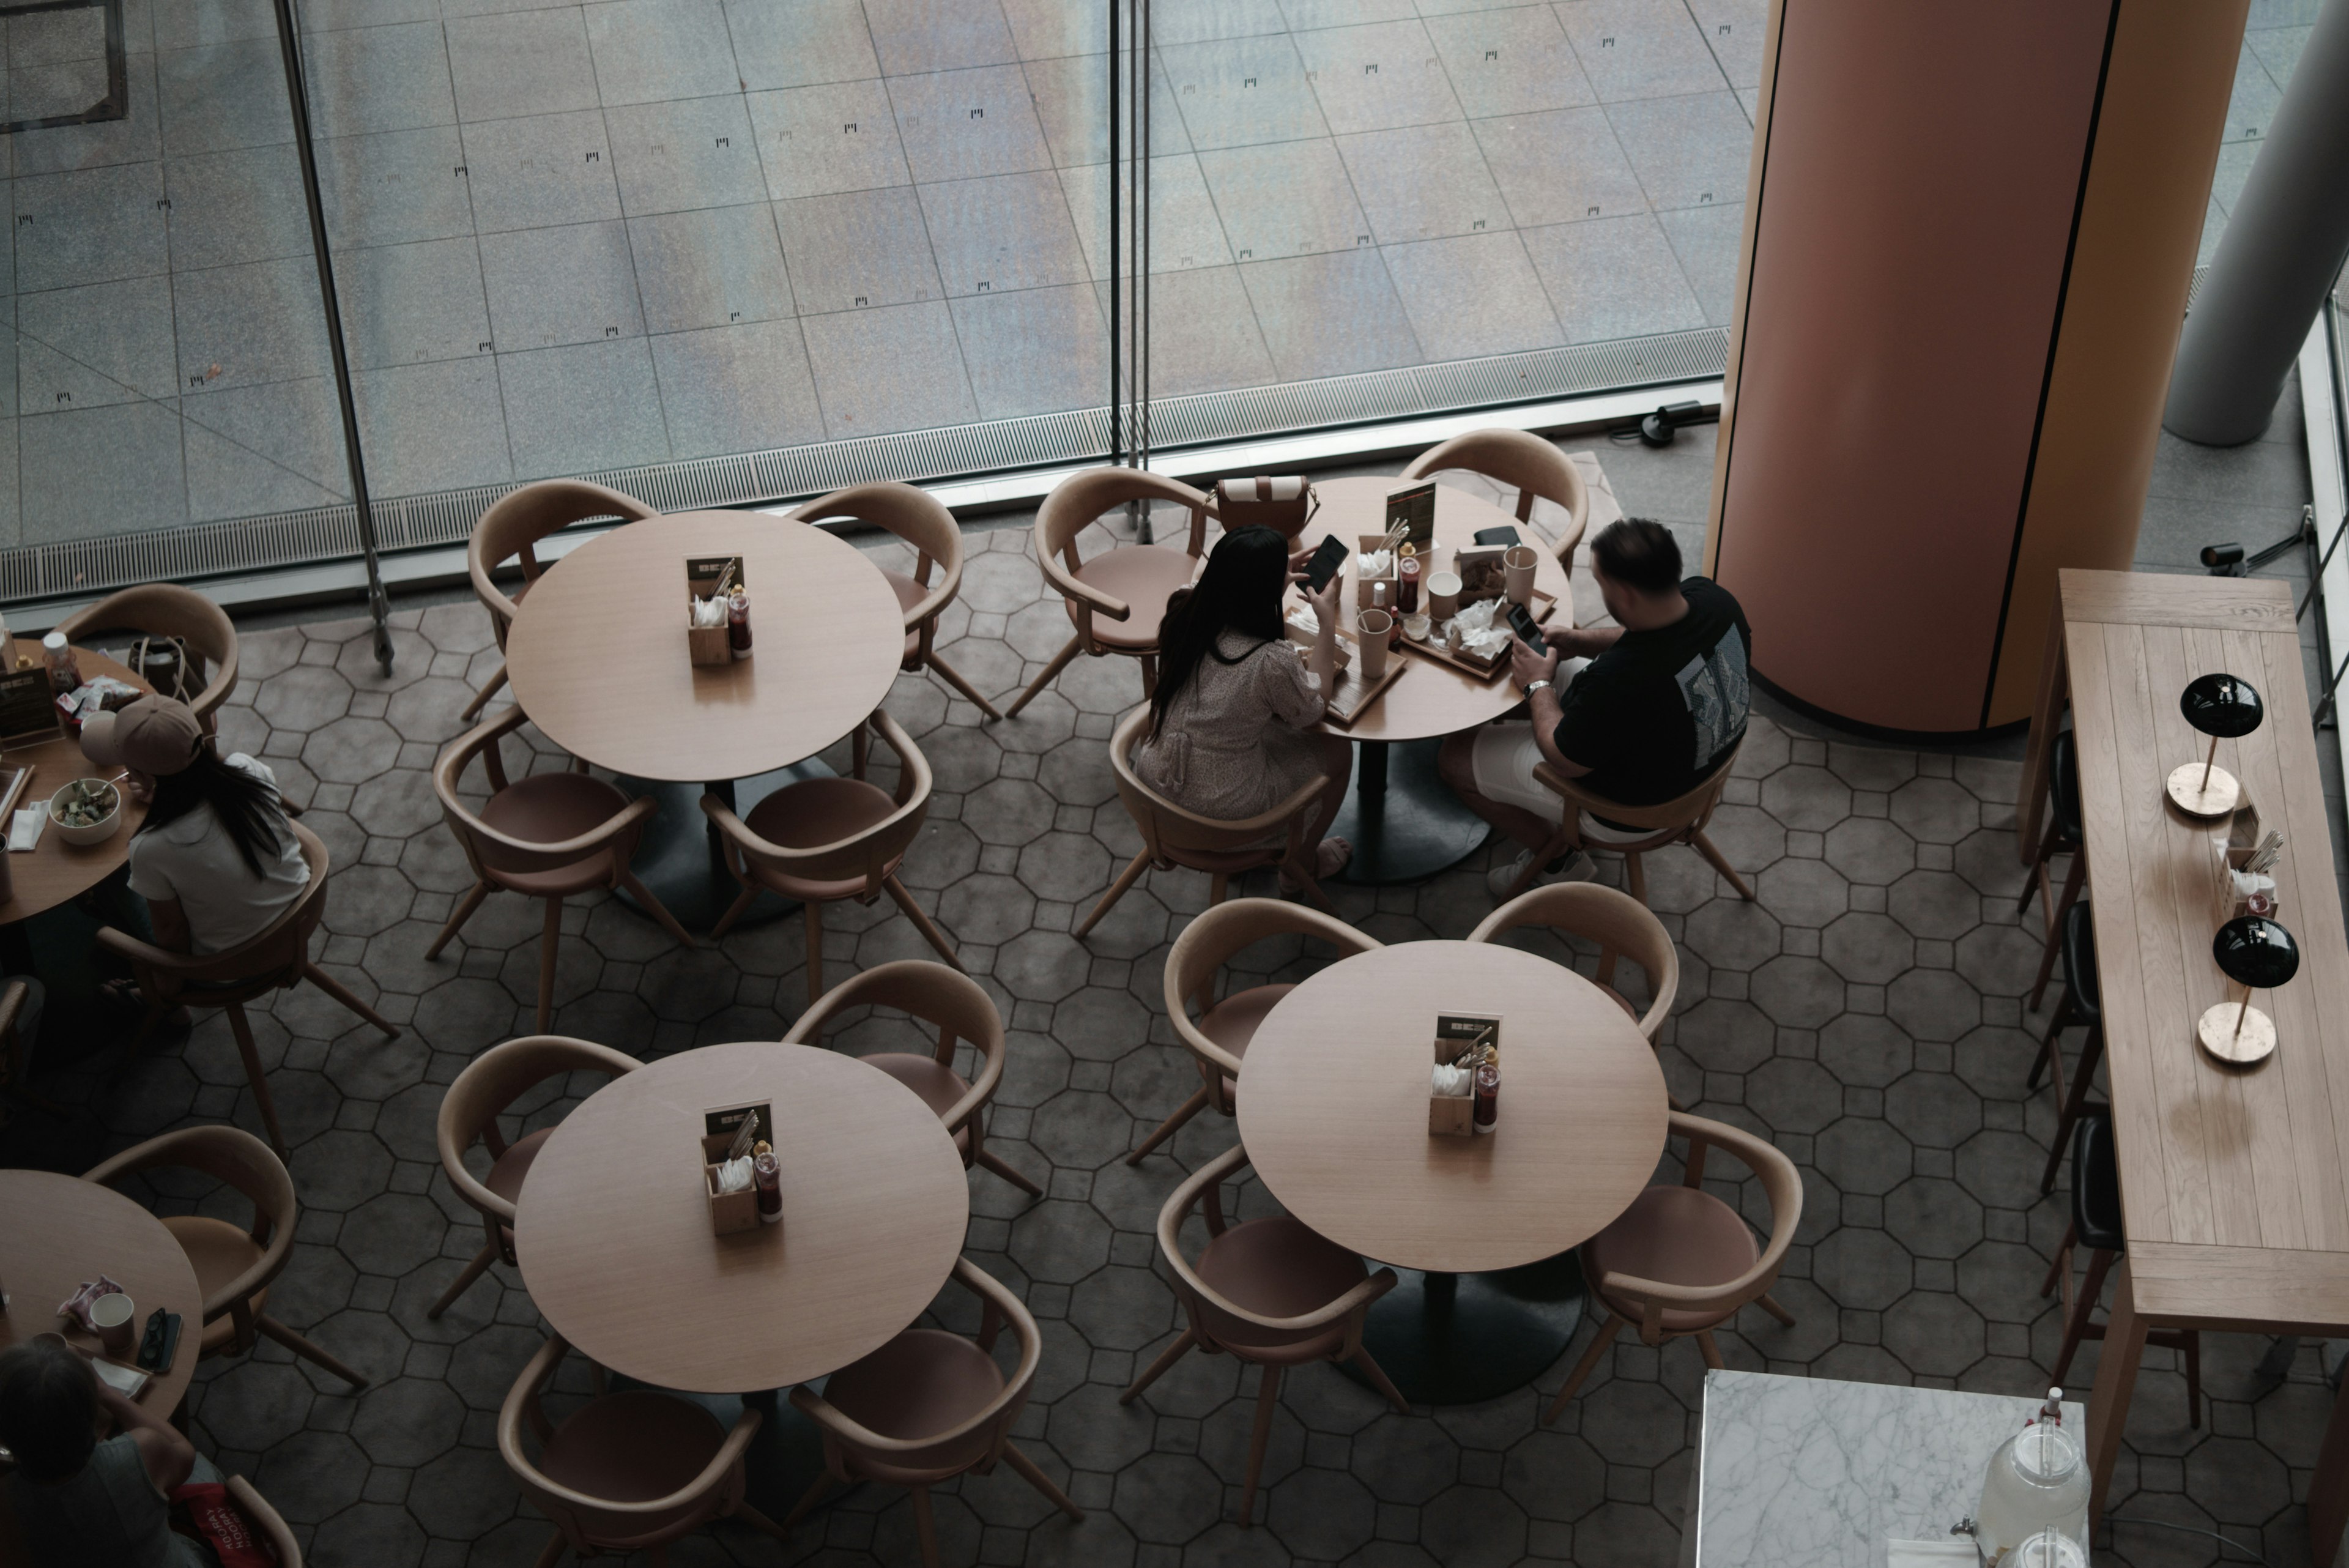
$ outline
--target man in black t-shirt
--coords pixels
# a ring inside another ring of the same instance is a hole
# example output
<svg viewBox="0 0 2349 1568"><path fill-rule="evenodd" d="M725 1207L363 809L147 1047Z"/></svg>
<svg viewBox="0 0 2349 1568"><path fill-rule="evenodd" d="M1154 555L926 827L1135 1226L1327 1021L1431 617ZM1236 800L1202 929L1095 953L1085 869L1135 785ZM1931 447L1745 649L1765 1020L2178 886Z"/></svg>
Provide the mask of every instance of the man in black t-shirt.
<svg viewBox="0 0 2349 1568"><path fill-rule="evenodd" d="M1593 574L1614 626L1547 632L1551 652L1538 655L1520 640L1513 651L1512 677L1530 700L1531 722L1485 726L1448 738L1441 757L1442 774L1472 809L1528 847L1488 876L1496 897L1506 894L1555 830L1561 801L1534 779L1534 767L1543 762L1600 796L1630 805L1658 805L1688 794L1712 774L1744 733L1749 706L1750 628L1737 602L1726 590L1701 576L1682 579L1680 550L1668 528L1650 519L1623 519L1602 530L1591 542ZM1578 853L1537 869L1532 884L1591 876L1588 858ZM1600 840L1645 835L1599 819L1585 819L1584 835ZM1555 683L1561 655L1589 659L1562 690Z"/></svg>

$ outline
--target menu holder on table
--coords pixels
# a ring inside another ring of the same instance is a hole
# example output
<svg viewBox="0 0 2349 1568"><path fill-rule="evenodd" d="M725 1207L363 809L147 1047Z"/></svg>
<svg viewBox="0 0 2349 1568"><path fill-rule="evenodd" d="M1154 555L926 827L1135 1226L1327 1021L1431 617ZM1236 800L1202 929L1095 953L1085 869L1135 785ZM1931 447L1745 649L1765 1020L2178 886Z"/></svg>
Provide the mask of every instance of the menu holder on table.
<svg viewBox="0 0 2349 1568"><path fill-rule="evenodd" d="M735 1191L719 1190L719 1165L736 1155L750 1117L756 1116L755 1131L772 1128L771 1103L761 1102L705 1110L705 1133L700 1139L701 1163L713 1233L722 1235L757 1228L760 1223L755 1186L749 1184Z"/></svg>
<svg viewBox="0 0 2349 1568"><path fill-rule="evenodd" d="M1425 642L1417 642L1405 639L1401 647L1417 656L1446 666L1489 683L1509 667L1510 650L1506 645L1489 659L1479 659L1464 650L1454 650L1444 640L1442 626L1433 626ZM1557 607L1557 597L1538 588L1534 593L1530 613L1537 623L1546 626ZM1469 602L1464 591L1463 607Z"/></svg>
<svg viewBox="0 0 2349 1568"><path fill-rule="evenodd" d="M690 661L697 666L725 664L733 661L730 628L722 613L716 626L694 625L693 602L709 599L734 587L747 587L742 560L740 556L690 557L686 563L688 595L688 644Z"/></svg>
<svg viewBox="0 0 2349 1568"><path fill-rule="evenodd" d="M1439 1013L1437 1019L1432 1062L1435 1068L1447 1067L1479 1042L1491 1044L1496 1060L1501 1020L1497 1015L1462 1013ZM1473 1069L1454 1093L1445 1092L1432 1080L1429 1102L1429 1132L1431 1136L1474 1137L1475 1133Z"/></svg>
<svg viewBox="0 0 2349 1568"><path fill-rule="evenodd" d="M1385 518L1389 535L1402 529L1401 543L1410 543L1423 557L1427 554L1433 539L1436 483L1433 481L1419 481L1390 490L1386 495Z"/></svg>
<svg viewBox="0 0 2349 1568"><path fill-rule="evenodd" d="M60 730L61 715L47 670L37 668L0 676L0 745L33 744L56 738Z"/></svg>

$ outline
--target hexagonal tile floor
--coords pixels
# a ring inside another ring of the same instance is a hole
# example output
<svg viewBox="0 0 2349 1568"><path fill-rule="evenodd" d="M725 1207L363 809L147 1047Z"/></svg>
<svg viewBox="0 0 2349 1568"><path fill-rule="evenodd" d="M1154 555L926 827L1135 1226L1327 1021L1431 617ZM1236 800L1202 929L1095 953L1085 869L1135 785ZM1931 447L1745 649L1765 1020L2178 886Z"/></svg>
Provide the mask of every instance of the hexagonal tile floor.
<svg viewBox="0 0 2349 1568"><path fill-rule="evenodd" d="M1019 1438L1092 1514L1072 1527L1008 1476L945 1488L936 1504L948 1562L1156 1568L1224 1563L1668 1564L1677 1559L1702 1370L1693 1345L1621 1346L1555 1428L1535 1421L1570 1362L1494 1404L1397 1417L1326 1366L1293 1376L1273 1431L1261 1524L1231 1525L1255 1383L1225 1360L1193 1355L1130 1409L1114 1394L1174 1331L1176 1309L1154 1264L1153 1217L1179 1174L1229 1144L1231 1126L1207 1115L1136 1170L1120 1158L1188 1093L1193 1075L1160 1010L1166 945L1206 895L1202 876L1151 875L1085 942L1068 932L1136 842L1115 797L1102 739L1141 692L1131 662L1082 659L1016 722L988 725L927 676L902 677L888 702L935 766L938 794L905 877L997 999L1013 1030L990 1145L1050 1187L1031 1204L993 1176L974 1176L970 1254L1024 1294L1043 1324L1046 1354ZM2039 1022L2022 1004L2040 950L2015 910L2012 763L1825 742L1757 716L1713 835L1760 896L1739 903L1692 853L1651 857L1654 904L1684 950L1682 1000L1660 1048L1674 1090L1697 1110L1767 1133L1803 1167L1807 1209L1778 1297L1798 1316L1791 1328L1751 1312L1722 1341L1734 1366L2025 1393L2043 1388L2059 1324L2037 1287L2065 1210L2035 1191L2053 1111L2023 1089ZM528 1563L544 1537L496 1456L493 1413L541 1332L514 1273L499 1267L436 1324L422 1311L480 1243L479 1220L450 1194L433 1154L440 1088L485 1044L530 1028L540 915L519 897L494 896L440 959L422 954L469 877L433 804L426 770L495 654L482 614L468 603L399 614L397 675L380 676L354 622L254 632L222 738L271 762L336 860L322 960L408 1031L387 1044L311 990L287 993L257 1023L305 1206L295 1258L270 1307L377 1378L360 1397L274 1347L202 1368L187 1407L197 1441L270 1494L327 1567ZM2282 1563L2305 1562L2302 1499L2327 1405L2309 1348L2281 1387L2255 1392L2260 1340L2210 1336L2207 1424L2189 1428L2181 1378L2151 1351L2116 1494L2115 1560L2207 1563L2214 1542L2127 1520L2226 1531ZM691 951L608 899L565 917L554 1028L652 1057L716 1041L778 1038L804 999L801 927L791 918ZM88 1109L67 1135L23 1110L0 1144L20 1161L36 1135L59 1168L194 1118L258 1125L224 1027L210 1019L180 1044L56 1064L73 1047L52 1039L40 1086ZM961 670L990 694L1014 691L1067 635L1063 610L1041 596L1025 527L981 531L941 639ZM788 1552L733 1525L680 1544L676 1563L913 1563L903 1494L867 1488L806 1524ZM1388 942L1464 934L1485 911L1485 853L1421 887L1334 889L1344 915ZM902 917L850 904L832 909L827 961L844 969L926 951ZM1306 973L1321 957L1295 948L1256 954L1266 972ZM177 1185L151 1195L167 1208L218 1201ZM547 1094L529 1107L542 1124L573 1103Z"/></svg>

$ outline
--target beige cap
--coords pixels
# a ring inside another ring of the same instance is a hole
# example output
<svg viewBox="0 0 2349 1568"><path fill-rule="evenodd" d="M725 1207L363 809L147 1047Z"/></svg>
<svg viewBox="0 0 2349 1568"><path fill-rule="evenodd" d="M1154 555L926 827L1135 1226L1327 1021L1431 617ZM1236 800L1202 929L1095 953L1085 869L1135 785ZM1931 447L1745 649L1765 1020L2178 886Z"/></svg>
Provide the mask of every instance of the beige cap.
<svg viewBox="0 0 2349 1568"><path fill-rule="evenodd" d="M185 702L156 696L145 696L117 711L97 714L84 722L80 738L84 756L99 766L125 766L154 777L179 774L192 763L204 735L201 724Z"/></svg>

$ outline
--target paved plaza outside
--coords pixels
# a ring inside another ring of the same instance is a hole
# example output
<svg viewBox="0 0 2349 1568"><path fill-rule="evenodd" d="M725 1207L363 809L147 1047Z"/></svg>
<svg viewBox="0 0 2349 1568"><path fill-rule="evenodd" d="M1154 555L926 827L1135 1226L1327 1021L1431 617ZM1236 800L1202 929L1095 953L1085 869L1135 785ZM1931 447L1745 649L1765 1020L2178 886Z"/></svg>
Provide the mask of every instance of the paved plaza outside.
<svg viewBox="0 0 2349 1568"><path fill-rule="evenodd" d="M1023 1295L1043 1324L1044 1359L1019 1439L1092 1514L1074 1527L1007 1472L944 1488L936 1502L947 1562L1107 1568L1344 1563L1387 1568L1573 1562L1602 1568L1665 1568L1678 1560L1702 1372L1695 1346L1620 1345L1555 1428L1535 1419L1571 1361L1492 1404L1396 1416L1330 1366L1303 1368L1283 1392L1257 1528L1232 1525L1256 1384L1226 1359L1192 1356L1129 1409L1114 1396L1178 1327L1152 1230L1165 1195L1236 1134L1210 1113L1134 1170L1122 1158L1196 1085L1161 1009L1167 944L1206 896L1203 875L1154 873L1083 942L1067 934L1136 843L1113 791L1104 737L1141 691L1130 660L1081 660L1016 721L986 724L929 676L903 676L886 702L936 768L937 794L904 876L1000 1006L1013 1032L988 1147L1049 1187L1033 1203L986 1172L973 1176L969 1256ZM1713 835L1760 896L1741 904L1687 851L1650 858L1654 904L1682 952L1682 999L1661 1038L1667 1080L1694 1110L1765 1133L1802 1168L1806 1213L1778 1292L1796 1326L1748 1312L1722 1340L1732 1366L2027 1394L2044 1390L2060 1325L2037 1285L2066 1219L2065 1189L2037 1195L2053 1107L2023 1088L2044 1012L2026 1013L2038 911L2017 924L2012 747L1971 756L1848 745L1757 714ZM187 1407L198 1446L258 1482L326 1568L526 1564L545 1539L495 1452L495 1408L545 1332L514 1271L497 1267L436 1324L422 1315L482 1234L439 1170L432 1126L444 1085L488 1044L531 1029L540 911L498 894L438 961L421 953L470 878L434 804L426 770L495 654L483 614L469 600L398 612L396 676L380 676L358 621L251 630L222 739L268 759L336 860L320 952L326 966L408 1031L388 1044L306 987L255 1018L305 1212L270 1309L375 1378L359 1396L274 1345L201 1367ZM2208 1336L2206 1425L2191 1430L2170 1354L2149 1352L2113 1496L2115 1518L2225 1531L2285 1568L2307 1563L2300 1507L2329 1404L2310 1345L2282 1386L2255 1387L2259 1337ZM794 917L687 951L616 901L580 899L567 913L554 1027L650 1058L718 1041L779 1038L805 999L800 925ZM0 1159L76 1170L135 1140L195 1120L259 1125L224 1023L208 1017L186 1039L130 1054L53 1028L35 1085L80 1108L68 1125L21 1108L0 1136ZM990 694L1015 691L1066 636L1061 606L1044 597L1021 518L973 530L962 596L940 631L953 661ZM2157 489L2179 499L2147 528L2148 566L2209 531L2264 539L2298 450L2293 402L2262 449L2216 459L2166 442ZM678 1543L673 1563L905 1564L916 1559L904 1494L871 1487L846 1495L783 1549L733 1525ZM1420 887L1333 889L1341 915L1386 942L1465 935L1486 912L1485 853ZM1657 455L1599 446L1625 506L1665 517L1694 545L1712 457L1708 431ZM903 918L846 902L826 912L833 972L928 951ZM2140 1565L2211 1563L2221 1548L2181 1531L2120 1521L2105 1561ZM1299 979L1330 955L1278 943L1251 952L1249 968ZM849 1030L849 1049L905 1048L913 1027L879 1018ZM146 1195L161 1209L225 1206L178 1181ZM576 1102L550 1093L524 1102L536 1127ZM2071 1377L2085 1391L2096 1361L2090 1345Z"/></svg>
<svg viewBox="0 0 2349 1568"><path fill-rule="evenodd" d="M316 130L372 492L388 497L1092 406L1106 396L1106 5L1072 0L300 0ZM1729 313L1765 6L1758 0L1569 0L1530 5L1444 0L1157 0L1154 23L1154 391L1164 397L1723 324ZM0 289L13 300L14 365L0 364L0 548L285 512L348 499L341 432L269 0L121 0L129 51L127 119L0 136ZM2211 222L2216 234L2313 15L2313 0L2259 0L2240 64ZM6 24L7 81L21 113L53 108L89 77L88 27L24 16Z"/></svg>

